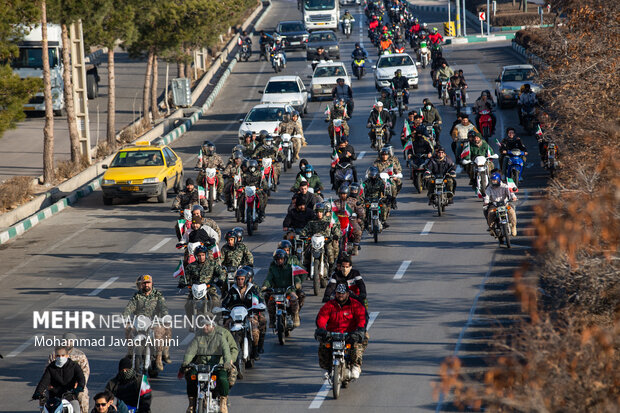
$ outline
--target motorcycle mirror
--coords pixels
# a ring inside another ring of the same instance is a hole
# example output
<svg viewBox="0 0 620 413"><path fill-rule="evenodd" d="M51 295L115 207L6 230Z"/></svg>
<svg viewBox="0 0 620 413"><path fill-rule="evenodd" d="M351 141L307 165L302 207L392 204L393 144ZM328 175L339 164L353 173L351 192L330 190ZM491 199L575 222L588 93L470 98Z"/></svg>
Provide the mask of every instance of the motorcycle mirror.
<svg viewBox="0 0 620 413"><path fill-rule="evenodd" d="M307 78L312 79L312 75L307 75Z"/></svg>
<svg viewBox="0 0 620 413"><path fill-rule="evenodd" d="M373 64L372 69L376 69L377 67L378 66L374 65Z"/></svg>
<svg viewBox="0 0 620 413"><path fill-rule="evenodd" d="M239 123L243 123L243 118L240 118L239 121Z"/></svg>

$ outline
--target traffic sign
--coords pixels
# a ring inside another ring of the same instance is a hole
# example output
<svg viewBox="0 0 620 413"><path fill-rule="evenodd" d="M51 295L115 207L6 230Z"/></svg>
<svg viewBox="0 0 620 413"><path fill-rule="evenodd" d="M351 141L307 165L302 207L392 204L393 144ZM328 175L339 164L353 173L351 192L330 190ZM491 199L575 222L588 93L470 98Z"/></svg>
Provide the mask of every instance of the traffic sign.
<svg viewBox="0 0 620 413"><path fill-rule="evenodd" d="M486 19L486 13L484 12L479 12L478 15L480 21L485 21Z"/></svg>

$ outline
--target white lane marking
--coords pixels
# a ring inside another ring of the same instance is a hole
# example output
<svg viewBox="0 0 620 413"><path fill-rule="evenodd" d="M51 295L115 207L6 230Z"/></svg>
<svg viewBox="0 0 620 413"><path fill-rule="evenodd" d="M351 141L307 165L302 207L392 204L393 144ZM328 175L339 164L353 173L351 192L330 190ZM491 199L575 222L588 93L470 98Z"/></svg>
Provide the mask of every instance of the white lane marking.
<svg viewBox="0 0 620 413"><path fill-rule="evenodd" d="M181 346L185 346L189 344L193 339L195 336L195 334L193 333L188 334L181 343Z"/></svg>
<svg viewBox="0 0 620 413"><path fill-rule="evenodd" d="M401 264L394 277L395 280L400 279L402 278L412 261L410 260L406 260L401 263Z"/></svg>
<svg viewBox="0 0 620 413"><path fill-rule="evenodd" d="M358 161L362 159L365 156L366 152L367 151L361 151L359 154L359 156L357 158Z"/></svg>
<svg viewBox="0 0 620 413"><path fill-rule="evenodd" d="M327 378L323 383L320 389L317 393L315 397L308 408L309 409L319 409L325 399L332 388ZM367 330L369 330L378 316L380 312L372 312L369 314L369 318L367 326Z"/></svg>
<svg viewBox="0 0 620 413"><path fill-rule="evenodd" d="M493 252L493 253L489 268L484 277L481 283L469 313L468 319L461 331L458 338L453 355L454 357L458 356L458 355L462 341L467 330L472 323L476 310L479 299L481 295L484 291L486 283L491 274L493 270L496 256L497 250ZM439 413L442 408L444 398L444 394L440 392L440 394L435 413Z"/></svg>
<svg viewBox="0 0 620 413"><path fill-rule="evenodd" d="M420 235L428 235L428 234L431 230L434 223L434 221L430 221L426 223Z"/></svg>
<svg viewBox="0 0 620 413"><path fill-rule="evenodd" d="M169 241L173 239L171 238L166 238L162 240L150 249L149 252L152 252L157 250L160 248Z"/></svg>
<svg viewBox="0 0 620 413"><path fill-rule="evenodd" d="M8 358L15 357L25 350L28 347L34 342L36 336L32 336L26 341L6 356Z"/></svg>
<svg viewBox="0 0 620 413"><path fill-rule="evenodd" d="M256 276L261 269L260 267L255 267L254 270L254 276Z"/></svg>
<svg viewBox="0 0 620 413"><path fill-rule="evenodd" d="M102 284L96 289L89 293L88 296L95 296L97 295L106 288L116 281L120 277L111 277L111 278Z"/></svg>

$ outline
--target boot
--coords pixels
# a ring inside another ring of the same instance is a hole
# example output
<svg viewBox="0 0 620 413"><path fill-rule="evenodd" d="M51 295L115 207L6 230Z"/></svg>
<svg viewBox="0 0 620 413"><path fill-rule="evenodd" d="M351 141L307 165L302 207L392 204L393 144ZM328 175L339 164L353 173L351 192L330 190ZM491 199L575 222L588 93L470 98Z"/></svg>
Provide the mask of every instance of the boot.
<svg viewBox="0 0 620 413"><path fill-rule="evenodd" d="M222 198L220 193L217 193L216 198L216 202L223 202Z"/></svg>
<svg viewBox="0 0 620 413"><path fill-rule="evenodd" d="M264 342L265 338L264 334L261 333L260 338L259 336L258 349L258 353L262 354L263 352L264 354Z"/></svg>
<svg viewBox="0 0 620 413"><path fill-rule="evenodd" d="M227 404L228 397L226 396L220 396L219 400L220 404L220 413L228 413Z"/></svg>
<svg viewBox="0 0 620 413"><path fill-rule="evenodd" d="M186 408L186 413L193 413L195 412L196 398L197 397L188 397L189 403L189 405L187 409Z"/></svg>
<svg viewBox="0 0 620 413"><path fill-rule="evenodd" d="M293 317L293 326L296 328L300 326L300 320L299 313L295 313Z"/></svg>
<svg viewBox="0 0 620 413"><path fill-rule="evenodd" d="M169 354L169 348L165 348L163 349L162 360L167 364L171 364L171 360Z"/></svg>
<svg viewBox="0 0 620 413"><path fill-rule="evenodd" d="M156 357L155 361L155 365L158 371L163 371L162 356L163 355L159 354Z"/></svg>
<svg viewBox="0 0 620 413"><path fill-rule="evenodd" d="M352 255L357 255L359 246L358 242L353 244Z"/></svg>

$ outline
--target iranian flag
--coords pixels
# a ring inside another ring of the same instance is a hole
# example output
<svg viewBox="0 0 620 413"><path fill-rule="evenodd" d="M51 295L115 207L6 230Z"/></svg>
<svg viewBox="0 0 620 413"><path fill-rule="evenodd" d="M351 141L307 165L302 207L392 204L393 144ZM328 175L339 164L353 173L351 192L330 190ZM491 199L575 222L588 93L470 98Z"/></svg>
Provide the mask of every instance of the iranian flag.
<svg viewBox="0 0 620 413"><path fill-rule="evenodd" d="M338 153L336 149L335 148L332 155L332 159L331 166L332 168L336 166L337 165L339 161L339 157Z"/></svg>
<svg viewBox="0 0 620 413"><path fill-rule="evenodd" d="M351 217L353 213L353 209L351 207L348 203L345 203L345 207L344 210L348 217Z"/></svg>
<svg viewBox="0 0 620 413"><path fill-rule="evenodd" d="M413 150L413 146L411 138L410 138L405 145L403 151L406 152L409 150Z"/></svg>
<svg viewBox="0 0 620 413"><path fill-rule="evenodd" d="M148 382L148 380L146 375L142 375L142 380L140 388L140 396L142 396L151 392L152 390Z"/></svg>
<svg viewBox="0 0 620 413"><path fill-rule="evenodd" d="M325 110L324 112L325 116L330 117L331 113L329 106L330 105L327 105Z"/></svg>
<svg viewBox="0 0 620 413"><path fill-rule="evenodd" d="M173 274L174 279L175 278L177 278L180 276L184 276L185 274L183 263L183 259L182 261L181 259L178 265Z"/></svg>
<svg viewBox="0 0 620 413"><path fill-rule="evenodd" d="M220 249L219 248L217 244L216 242L212 248L213 258L215 259L220 257L221 255Z"/></svg>
<svg viewBox="0 0 620 413"><path fill-rule="evenodd" d="M412 133L412 131L408 121L406 119L404 123L403 132L405 133L405 137L409 137Z"/></svg>
<svg viewBox="0 0 620 413"><path fill-rule="evenodd" d="M516 184L513 179L509 178L507 178L506 181L508 188L509 186L510 191L514 193L518 192L518 188Z"/></svg>
<svg viewBox="0 0 620 413"><path fill-rule="evenodd" d="M391 165L385 169L384 172L386 172L388 175L392 176L394 173L394 169L393 164L389 164Z"/></svg>
<svg viewBox="0 0 620 413"><path fill-rule="evenodd" d="M490 146L487 145L486 157L488 158L492 156L493 154L493 152Z"/></svg>
<svg viewBox="0 0 620 413"><path fill-rule="evenodd" d="M329 227L332 228L339 220L336 213L332 211L330 221Z"/></svg>
<svg viewBox="0 0 620 413"><path fill-rule="evenodd" d="M543 132L539 124L537 126L537 131L536 129L535 135L539 137L542 137L543 133Z"/></svg>
<svg viewBox="0 0 620 413"><path fill-rule="evenodd" d="M483 197L482 193L479 188L476 188L476 193L478 198L482 199Z"/></svg>
<svg viewBox="0 0 620 413"><path fill-rule="evenodd" d="M293 276L297 276L301 275L308 274L308 273L305 269L301 267L296 265L292 265Z"/></svg>
<svg viewBox="0 0 620 413"><path fill-rule="evenodd" d="M206 195L206 192L204 187L200 186L198 186L198 191L199 199L205 199Z"/></svg>
<svg viewBox="0 0 620 413"><path fill-rule="evenodd" d="M182 219L180 219L177 221L177 225L179 229L181 236L185 233L185 226L186 220Z"/></svg>
<svg viewBox="0 0 620 413"><path fill-rule="evenodd" d="M460 158L463 159L467 158L470 154L470 147L469 142L466 142L463 147L462 151L460 155Z"/></svg>
<svg viewBox="0 0 620 413"><path fill-rule="evenodd" d="M382 118L381 118L380 114L379 114L376 124L380 126L384 125L383 124Z"/></svg>

